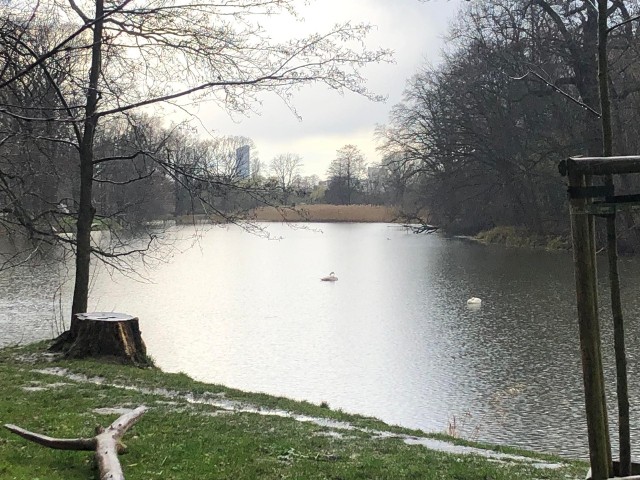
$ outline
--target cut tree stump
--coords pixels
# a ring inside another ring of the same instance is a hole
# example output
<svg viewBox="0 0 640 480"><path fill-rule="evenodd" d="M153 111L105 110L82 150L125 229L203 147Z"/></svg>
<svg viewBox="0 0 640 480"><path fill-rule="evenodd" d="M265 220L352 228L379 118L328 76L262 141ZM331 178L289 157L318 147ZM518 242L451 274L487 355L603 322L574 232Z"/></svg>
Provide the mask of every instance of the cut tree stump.
<svg viewBox="0 0 640 480"><path fill-rule="evenodd" d="M121 416L105 429L101 427L97 427L97 435L91 438L63 439L50 437L29 431L17 426L8 424L3 425L10 431L30 441L53 449L72 450L94 450L100 477L100 480L125 480L123 472L118 457L118 453L122 453L123 447L121 439L128 429L147 411L147 407L141 406Z"/></svg>
<svg viewBox="0 0 640 480"><path fill-rule="evenodd" d="M76 313L75 318L78 322L77 336L65 354L67 358L105 357L112 357L124 363L129 363L140 366L151 365L146 353L146 347L142 339L138 318L127 314L110 312Z"/></svg>

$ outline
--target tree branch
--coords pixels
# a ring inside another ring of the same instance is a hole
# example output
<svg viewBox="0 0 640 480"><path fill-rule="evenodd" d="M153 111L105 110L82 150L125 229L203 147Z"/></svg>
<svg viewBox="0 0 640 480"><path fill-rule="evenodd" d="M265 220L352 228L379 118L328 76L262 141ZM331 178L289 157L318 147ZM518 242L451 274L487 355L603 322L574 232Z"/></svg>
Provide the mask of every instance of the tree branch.
<svg viewBox="0 0 640 480"><path fill-rule="evenodd" d="M103 15L86 23L59 43L56 46L40 57L34 62L23 69L4 82L0 83L0 89L1 89L11 84L41 64L48 59L56 55L64 50L65 45L80 35L86 30L90 28L97 23L102 21L112 15L124 9L125 6L134 0L124 0L122 4L111 10L106 11Z"/></svg>
<svg viewBox="0 0 640 480"><path fill-rule="evenodd" d="M72 450L91 451L96 449L96 438L85 438L67 439L55 438L32 432L11 424L5 424L4 427L13 433L16 434L25 439L43 446L54 449L67 450Z"/></svg>
<svg viewBox="0 0 640 480"><path fill-rule="evenodd" d="M559 93L578 105L592 113L597 117L600 118L601 114L588 105L551 83L539 74L531 70L519 77L509 77L515 80L523 80L530 74L535 76L555 91Z"/></svg>
<svg viewBox="0 0 640 480"><path fill-rule="evenodd" d="M150 177L157 171L154 169L146 175L139 175L138 177L134 178L124 181L115 181L111 180L94 178L93 180L98 183L110 184L115 185L125 185L137 182Z"/></svg>
<svg viewBox="0 0 640 480"><path fill-rule="evenodd" d="M608 28L606 32L608 34L612 32L614 30L620 27L637 20L640 19L640 14L623 21Z"/></svg>

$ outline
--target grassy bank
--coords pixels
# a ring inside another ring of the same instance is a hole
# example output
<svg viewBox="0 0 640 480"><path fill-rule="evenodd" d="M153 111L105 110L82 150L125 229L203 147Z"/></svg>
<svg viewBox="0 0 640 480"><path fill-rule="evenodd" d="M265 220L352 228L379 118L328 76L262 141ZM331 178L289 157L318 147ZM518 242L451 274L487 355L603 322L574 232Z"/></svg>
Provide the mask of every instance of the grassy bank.
<svg viewBox="0 0 640 480"><path fill-rule="evenodd" d="M509 226L500 226L489 230L481 232L473 238L482 243L504 245L510 247L517 247L543 249L553 251L564 250L568 250L570 247L569 239L561 236L553 235L541 235L533 233L524 228Z"/></svg>
<svg viewBox="0 0 640 480"><path fill-rule="evenodd" d="M95 425L108 425L126 409L144 404L151 408L124 437L129 452L120 457L127 480L162 478L191 480L220 479L443 479L469 480L488 479L556 479L581 478L586 469L584 464L541 455L514 456L487 458L483 455L453 454L426 448L423 442L433 442L422 433L388 426L374 419L349 415L321 406L258 394L251 394L194 381L184 375L88 361L62 361L43 356L43 344L23 348L11 348L0 351L0 420L55 437L93 437ZM95 478L90 453L50 450L26 441L3 429L0 434L0 479L28 479L69 480Z"/></svg>

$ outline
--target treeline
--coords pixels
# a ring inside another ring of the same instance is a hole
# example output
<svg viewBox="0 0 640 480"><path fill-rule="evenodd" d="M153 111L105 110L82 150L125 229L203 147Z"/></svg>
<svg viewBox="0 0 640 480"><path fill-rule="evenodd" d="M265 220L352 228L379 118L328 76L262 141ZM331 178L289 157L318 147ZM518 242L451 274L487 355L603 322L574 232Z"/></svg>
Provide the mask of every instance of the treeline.
<svg viewBox="0 0 640 480"><path fill-rule="evenodd" d="M253 176L247 176L238 168L237 149L246 145L253 146L252 140L244 137L225 137L202 139L185 126L165 127L161 119L142 115L129 115L108 120L96 134L92 196L95 209L95 223L137 228L152 220L165 219L174 215L205 214L224 214L230 217L276 197ZM72 232L75 228L75 219L79 206L80 173L74 160L74 149L66 143L68 125L61 123L44 124L8 117L0 117L0 133L5 136L0 149L0 203L2 207L1 225L13 235L20 229L33 236L56 232Z"/></svg>
<svg viewBox="0 0 640 480"><path fill-rule="evenodd" d="M132 25L144 18L145 36L178 57L188 51L162 40L176 33L169 19L147 10L120 11L116 4L108 14L123 19L106 22L107 30L101 37L101 55L97 57L89 23L69 23L70 8L51 16L44 11L3 11L0 30L0 226L10 232L21 231L37 237L47 229L66 230L80 219L136 225L171 215L206 213L231 216L263 203L279 205L326 202L340 204L369 203L399 206L410 216L428 210L432 221L454 233L473 233L502 225L521 226L535 233L565 233L568 227L565 189L556 164L569 155L601 155L596 49L597 13L589 0L493 0L466 3L451 31L441 63L423 66L408 83L404 101L393 108L389 123L377 131L383 161L368 165L357 147L347 144L337 152L322 183L318 177L299 175L304 158L287 152L261 165L250 140L242 137L202 138L186 125L171 126L139 109L149 103L162 102L184 72L169 68L148 44L133 46L141 34ZM638 0L610 1L610 85L614 126L614 155L638 154L640 137L637 115L640 105ZM242 112L248 107L254 83L241 76L245 84L238 88L230 72L227 85L216 85L225 108ZM237 148L251 146L251 174L238 170ZM209 56L197 49L195 62L208 62L225 43L212 36ZM87 78L96 57L103 63L94 87ZM633 239L635 221L629 214L623 220L623 233ZM286 89L294 77L263 85L266 90ZM186 9L177 19L191 25L197 10ZM132 44L121 43L108 30L121 28ZM629 178L617 188L628 191L639 183ZM194 25L193 42L204 41Z"/></svg>
<svg viewBox="0 0 640 480"><path fill-rule="evenodd" d="M404 179L398 177L399 169L391 163L382 163L368 162L362 152L356 145L348 144L337 150L335 156L331 161L326 173L326 180L322 180L316 175L302 177L299 173L303 160L299 155L289 154L280 155L273 159L266 172L265 181L279 192L278 202L284 205L294 205L298 203L325 203L339 205L369 204L378 205L396 206L404 190Z"/></svg>
<svg viewBox="0 0 640 480"><path fill-rule="evenodd" d="M202 136L188 123L170 125L161 117L124 110L103 117L93 132L91 190L94 229L109 228L140 232L151 222L176 216L209 215L218 220L231 221L262 205L290 206L302 203L349 203L368 200L365 162L360 153L357 167L348 159L346 165L348 192L339 186L345 180L338 168L332 175L329 187L317 175L303 176L299 173L304 162L300 155L289 153L279 155L265 163L260 160L254 143L250 138L239 136ZM0 89L0 231L11 236L22 235L49 243L65 242L56 233L75 232L81 197L82 171L77 167L82 146L79 122L66 117L72 113L81 114L81 93L82 71L86 66L83 57L54 57L42 68L29 69L37 52L48 52L59 40L60 32L46 23L29 23L22 16L22 21L14 23L7 17L0 29L0 61L3 68L0 82L20 74L19 80ZM248 148L248 166L243 168L237 152L241 147Z"/></svg>
<svg viewBox="0 0 640 480"><path fill-rule="evenodd" d="M74 239L62 240L58 233L75 232L82 201L83 173L85 190L89 190L93 228L142 231L152 221L176 216L207 215L222 221L233 221L252 209L262 205L289 206L301 203L335 203L382 202L380 196L368 188L367 170L361 153L353 146L344 147L352 153L333 162L329 182L322 182L317 175L301 176L302 159L298 154L284 153L263 164L252 139L240 136L202 136L188 123L172 125L161 117L129 108L123 103L135 101L127 88L135 89L142 80L126 77L127 59L110 54L109 60L119 68L103 72L97 97L104 102L108 113L94 112L95 124L87 127L85 118L87 85L85 76L88 69L90 38L82 34L65 49L69 52L47 57L74 30L58 18L35 19L26 12L4 11L0 26L0 233L22 236L54 244L67 243L72 247ZM248 168L243 168L237 152L242 147L249 149ZM82 156L92 169L85 174L80 167ZM115 74L124 85L116 85ZM346 166L344 177L339 165ZM112 252L100 251L108 257Z"/></svg>
<svg viewBox="0 0 640 480"><path fill-rule="evenodd" d="M404 179L397 176L398 170L394 164L368 164L362 152L355 145L346 145L338 150L327 171L327 181L316 175L301 175L304 158L294 153L281 154L268 161L262 161L252 139L243 136L203 137L187 124L167 127L160 117L132 114L108 119L96 133L92 197L95 210L94 228L111 227L139 231L155 221L195 215L208 216L217 221L235 221L259 206L292 207L305 204L330 204L345 205L360 204L395 205L404 190ZM66 123L42 124L16 118L0 117L0 133L6 136L0 147L0 171L3 181L0 185L0 225L10 234L23 233L41 237L62 232L74 232L80 194L80 175L74 160L74 149L63 139L70 134ZM249 146L250 169L242 169L237 150Z"/></svg>
<svg viewBox="0 0 640 480"><path fill-rule="evenodd" d="M389 124L378 129L378 137L389 162L404 170L405 187L416 201L428 208L435 221L452 232L473 234L500 225L521 226L535 233L562 233L568 230L566 191L557 169L558 161L576 155L602 156L597 75L597 11L590 0L496 0L467 3L449 33L448 47L440 64L423 66L408 83L404 101L393 108ZM614 155L640 154L639 110L640 106L640 31L637 17L640 9L637 1L610 1L609 18L611 29L609 42L610 86L614 124ZM636 228L632 217L624 217L626 234ZM618 188L627 189L640 185L631 178Z"/></svg>
<svg viewBox="0 0 640 480"><path fill-rule="evenodd" d="M91 204L94 228L105 225L136 229L151 220L195 213L216 214L231 218L237 213L270 201L273 194L240 169L236 150L242 146L254 147L253 142L245 137L202 138L187 124L169 126L162 118L125 110L101 117L100 125L92 127L92 145L84 145L82 120L75 120L74 115L82 116L82 96L87 90L82 84L86 66L86 46L77 44L77 54L54 56L34 69L34 60L52 49L67 32L64 24L41 22L19 15L15 19L7 16L0 28L0 129L0 228L10 235L24 235L50 243L60 243L60 237L51 234L75 231L81 201L82 169L78 168L82 151L88 151L92 168L84 186L90 185ZM119 91L118 101L124 101L128 93ZM114 86L106 80L101 87L107 90Z"/></svg>

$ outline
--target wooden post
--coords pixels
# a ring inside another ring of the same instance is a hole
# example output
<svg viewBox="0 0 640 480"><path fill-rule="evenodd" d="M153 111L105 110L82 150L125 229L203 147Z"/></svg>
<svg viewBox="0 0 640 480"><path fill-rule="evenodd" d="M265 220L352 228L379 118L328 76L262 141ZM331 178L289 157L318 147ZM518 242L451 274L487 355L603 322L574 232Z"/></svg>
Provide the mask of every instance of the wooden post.
<svg viewBox="0 0 640 480"><path fill-rule="evenodd" d="M601 354L601 344L597 304L595 244L593 218L584 211L589 200L582 198L571 198L571 227L572 231L579 331L585 396L585 404L588 432L590 459L593 480L603 480L610 477L613 472L606 406L603 368ZM590 179L584 175L569 171L569 185L575 188L586 187Z"/></svg>

